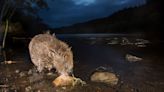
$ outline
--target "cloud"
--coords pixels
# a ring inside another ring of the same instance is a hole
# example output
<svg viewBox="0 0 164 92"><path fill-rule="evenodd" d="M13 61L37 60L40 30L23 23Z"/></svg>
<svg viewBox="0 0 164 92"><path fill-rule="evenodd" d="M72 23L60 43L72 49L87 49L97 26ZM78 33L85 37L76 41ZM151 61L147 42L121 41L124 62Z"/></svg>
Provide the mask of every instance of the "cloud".
<svg viewBox="0 0 164 92"><path fill-rule="evenodd" d="M73 1L75 5L82 5L87 6L96 2L96 0L71 0Z"/></svg>
<svg viewBox="0 0 164 92"><path fill-rule="evenodd" d="M122 0L118 2L118 0L116 0L115 3L116 4L120 5L125 4L128 2L132 1L130 0Z"/></svg>

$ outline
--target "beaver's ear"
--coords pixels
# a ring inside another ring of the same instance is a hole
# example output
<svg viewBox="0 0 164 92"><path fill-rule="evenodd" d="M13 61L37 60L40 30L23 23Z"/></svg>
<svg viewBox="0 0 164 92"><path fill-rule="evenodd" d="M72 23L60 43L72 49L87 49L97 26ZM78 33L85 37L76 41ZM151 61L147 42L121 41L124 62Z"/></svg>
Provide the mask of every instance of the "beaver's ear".
<svg viewBox="0 0 164 92"><path fill-rule="evenodd" d="M56 37L55 33L53 33L52 36L55 37Z"/></svg>
<svg viewBox="0 0 164 92"><path fill-rule="evenodd" d="M50 34L50 30L48 30L44 33L46 34Z"/></svg>

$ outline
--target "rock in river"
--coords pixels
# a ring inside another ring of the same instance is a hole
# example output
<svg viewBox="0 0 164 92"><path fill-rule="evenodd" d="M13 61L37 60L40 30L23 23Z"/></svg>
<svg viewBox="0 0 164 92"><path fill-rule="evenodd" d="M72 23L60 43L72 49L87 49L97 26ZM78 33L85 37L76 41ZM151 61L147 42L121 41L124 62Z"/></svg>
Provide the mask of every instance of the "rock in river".
<svg viewBox="0 0 164 92"><path fill-rule="evenodd" d="M94 72L96 73L92 74L91 78L90 76L91 81L95 82L99 82L108 84L113 86L116 85L117 85L119 79L118 78L114 73L106 72Z"/></svg>
<svg viewBox="0 0 164 92"><path fill-rule="evenodd" d="M143 60L142 58L132 55L128 54L127 53L125 57L127 61L131 62L135 62Z"/></svg>

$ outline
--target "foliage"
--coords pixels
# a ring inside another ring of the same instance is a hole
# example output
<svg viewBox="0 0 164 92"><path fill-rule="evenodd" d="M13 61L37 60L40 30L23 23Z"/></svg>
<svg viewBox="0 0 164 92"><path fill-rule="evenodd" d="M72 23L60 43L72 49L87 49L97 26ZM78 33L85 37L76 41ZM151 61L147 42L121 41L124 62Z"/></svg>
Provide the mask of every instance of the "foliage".
<svg viewBox="0 0 164 92"><path fill-rule="evenodd" d="M5 46L5 42L4 42L6 38L8 27L9 26L8 22L8 20L9 22L13 15L16 11L17 11L27 14L38 15L36 14L40 9L47 8L48 8L48 6L45 0L0 0L0 45L2 40L3 40L2 44L3 44L2 48L3 47ZM3 30L2 27L2 23L3 21L7 21L6 23L7 23L6 25L7 29ZM2 35L3 33L3 37Z"/></svg>
<svg viewBox="0 0 164 92"><path fill-rule="evenodd" d="M45 0L0 0L0 20L2 23L2 20L10 19L16 10L17 11L27 13L36 14L38 10L39 11L40 9L47 8L48 8L48 6Z"/></svg>

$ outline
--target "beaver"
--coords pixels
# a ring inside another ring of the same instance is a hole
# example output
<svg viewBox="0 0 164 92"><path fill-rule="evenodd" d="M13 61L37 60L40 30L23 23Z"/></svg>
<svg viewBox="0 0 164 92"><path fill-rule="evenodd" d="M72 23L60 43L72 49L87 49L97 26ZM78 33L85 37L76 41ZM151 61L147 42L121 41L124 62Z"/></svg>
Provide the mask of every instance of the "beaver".
<svg viewBox="0 0 164 92"><path fill-rule="evenodd" d="M29 51L32 62L37 68L38 71L41 72L45 69L52 70L50 69L55 68L60 75L64 74L65 75L71 74L73 69L73 54L71 50L71 47L66 43L58 39L57 38L55 35L52 35L48 33L43 33L45 34L39 34L33 37L29 44Z"/></svg>

